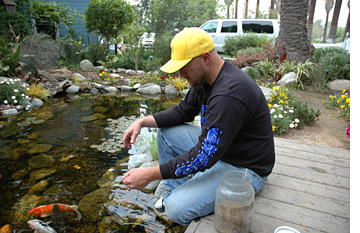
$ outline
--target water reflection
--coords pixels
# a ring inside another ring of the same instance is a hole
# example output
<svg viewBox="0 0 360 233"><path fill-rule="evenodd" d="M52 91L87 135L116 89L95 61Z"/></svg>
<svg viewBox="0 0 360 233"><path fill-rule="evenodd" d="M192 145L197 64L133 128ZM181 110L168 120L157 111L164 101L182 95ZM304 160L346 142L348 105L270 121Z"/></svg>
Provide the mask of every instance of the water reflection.
<svg viewBox="0 0 360 233"><path fill-rule="evenodd" d="M64 96L50 99L47 103L38 110L13 117L0 119L2 127L0 131L0 204L0 227L9 223L16 232L32 232L25 222L29 219L34 219L27 213L31 208L50 203L79 204L87 205L95 211L98 207L98 214L94 217L85 216L79 223L70 213L64 213L64 232L99 232L101 227L107 224L119 224L124 227L124 232L165 232L165 224L157 219L152 210L154 200L153 195L127 189L119 180L118 188L99 188L103 175L115 166L120 169L116 171L119 176L126 171L126 166L120 167L117 163L128 156L127 150L122 150L115 153L104 153L90 147L99 144L109 137L109 132L104 130L108 123L107 119L117 119L121 117L139 117L155 113L171 106L179 102L180 98L169 99L164 96L156 97L146 97L133 94L123 95L100 95ZM107 200L96 205L96 200L90 198L90 194L100 190ZM49 217L38 219L49 220Z"/></svg>

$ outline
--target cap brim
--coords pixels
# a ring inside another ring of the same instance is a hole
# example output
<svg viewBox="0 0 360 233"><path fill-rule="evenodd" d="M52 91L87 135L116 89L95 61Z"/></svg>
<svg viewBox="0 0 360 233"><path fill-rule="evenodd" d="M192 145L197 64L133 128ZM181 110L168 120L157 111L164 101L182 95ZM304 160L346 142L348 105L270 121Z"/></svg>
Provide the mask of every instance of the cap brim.
<svg viewBox="0 0 360 233"><path fill-rule="evenodd" d="M189 58L189 59L177 61L175 60L170 60L159 69L162 71L168 73L173 73L179 70L189 62L190 62L192 58Z"/></svg>

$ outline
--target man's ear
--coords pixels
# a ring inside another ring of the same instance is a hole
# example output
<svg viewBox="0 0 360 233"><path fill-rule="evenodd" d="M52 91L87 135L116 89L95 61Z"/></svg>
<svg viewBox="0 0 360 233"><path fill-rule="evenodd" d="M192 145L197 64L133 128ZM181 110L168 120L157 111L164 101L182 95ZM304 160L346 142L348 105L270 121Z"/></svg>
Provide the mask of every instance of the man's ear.
<svg viewBox="0 0 360 233"><path fill-rule="evenodd" d="M210 63L210 59L211 55L210 52L204 52L202 56L202 58L203 58L205 63L208 64Z"/></svg>

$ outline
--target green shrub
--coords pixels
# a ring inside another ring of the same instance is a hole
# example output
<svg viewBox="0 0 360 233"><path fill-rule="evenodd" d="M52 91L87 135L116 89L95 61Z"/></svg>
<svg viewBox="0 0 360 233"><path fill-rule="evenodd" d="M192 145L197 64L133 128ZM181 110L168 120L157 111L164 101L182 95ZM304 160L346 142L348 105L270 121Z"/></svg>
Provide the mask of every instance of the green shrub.
<svg viewBox="0 0 360 233"><path fill-rule="evenodd" d="M109 48L107 44L102 44L98 42L96 43L90 44L86 49L81 51L80 54L80 60L88 59L90 61L96 66L101 65L96 61L101 61L105 62L106 60L106 58L109 53Z"/></svg>
<svg viewBox="0 0 360 233"><path fill-rule="evenodd" d="M11 41L11 40L14 36L10 29L9 24L10 24L12 28L15 35L20 35L22 39L23 38L29 34L30 34L31 30L29 22L29 19L24 15L19 12L0 12L0 35L5 39L9 41Z"/></svg>
<svg viewBox="0 0 360 233"><path fill-rule="evenodd" d="M79 65L79 58L80 54L78 54L82 49L84 45L82 44L81 37L77 40L68 37L63 39L58 40L58 42L60 49L61 59L62 65L69 67L70 66L74 66Z"/></svg>
<svg viewBox="0 0 360 233"><path fill-rule="evenodd" d="M327 69L331 71L329 72L328 76L329 81L337 79L346 79L350 80L350 56L349 52L344 50L341 48L319 48L314 51L312 58L319 66L323 71Z"/></svg>
<svg viewBox="0 0 360 233"><path fill-rule="evenodd" d="M260 77L260 72L255 68L251 67L247 67L244 69L242 70L247 74L255 81L259 79Z"/></svg>
<svg viewBox="0 0 360 233"><path fill-rule="evenodd" d="M22 48L22 53L25 54L31 55L31 57L25 57L21 59L21 62L25 63L24 71L31 72L35 74L37 69L51 69L57 67L60 60L60 56L59 47L56 43L56 41L52 39L48 35L44 34L34 34L22 42L23 47Z"/></svg>
<svg viewBox="0 0 360 233"><path fill-rule="evenodd" d="M158 68L157 66L156 69L157 69L162 65L166 63L171 57L171 49L170 44L173 37L172 33L168 32L167 33L159 34L156 35L156 39L154 43L154 58L158 59L156 61L161 61L157 64L160 64ZM156 64L155 62L153 63Z"/></svg>
<svg viewBox="0 0 360 233"><path fill-rule="evenodd" d="M9 79L6 81L1 81L0 84L0 98L1 104L12 104L16 105L21 104L23 100L27 98L26 93L27 84L22 83L19 79Z"/></svg>
<svg viewBox="0 0 360 233"><path fill-rule="evenodd" d="M277 69L275 63L270 60L266 59L259 61L254 63L254 67L255 66L257 70L259 70L263 77L267 80L272 80L276 73Z"/></svg>
<svg viewBox="0 0 360 233"><path fill-rule="evenodd" d="M270 44L271 43L269 39L265 36L258 36L250 34L251 35L235 36L230 36L225 38L225 43L223 47L224 49L224 53L232 56L236 56L239 50L246 49L252 47L262 48L266 42Z"/></svg>

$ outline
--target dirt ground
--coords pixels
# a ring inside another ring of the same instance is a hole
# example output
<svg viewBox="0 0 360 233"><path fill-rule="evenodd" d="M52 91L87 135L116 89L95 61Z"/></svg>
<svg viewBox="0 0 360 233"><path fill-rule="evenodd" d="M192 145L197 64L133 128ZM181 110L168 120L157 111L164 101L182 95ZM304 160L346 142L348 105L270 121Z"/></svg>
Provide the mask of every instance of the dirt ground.
<svg viewBox="0 0 360 233"><path fill-rule="evenodd" d="M346 129L348 125L347 121L338 113L338 109L334 108L327 108L323 101L328 99L328 95L333 93L323 93L308 91L297 91L295 92L298 96L300 101L304 103L306 102L309 108L316 110L320 110L321 114L318 121L310 126L305 126L301 129L290 130L282 135L277 137L298 141L305 143L310 144L333 147L345 149L350 150L350 138L346 138Z"/></svg>

